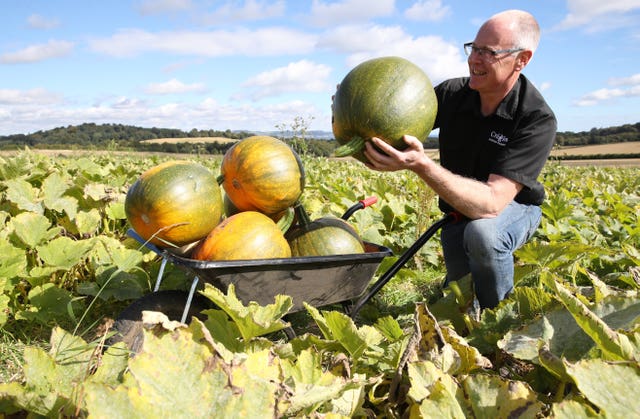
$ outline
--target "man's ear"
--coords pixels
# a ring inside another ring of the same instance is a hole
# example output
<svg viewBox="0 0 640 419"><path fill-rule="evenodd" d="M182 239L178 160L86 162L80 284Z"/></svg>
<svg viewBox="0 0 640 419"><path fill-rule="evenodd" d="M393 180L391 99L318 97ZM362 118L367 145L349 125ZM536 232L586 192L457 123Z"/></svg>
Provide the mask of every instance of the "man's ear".
<svg viewBox="0 0 640 419"><path fill-rule="evenodd" d="M526 66L532 57L533 53L529 50L526 50L519 53L516 59L515 67L517 71L522 71Z"/></svg>

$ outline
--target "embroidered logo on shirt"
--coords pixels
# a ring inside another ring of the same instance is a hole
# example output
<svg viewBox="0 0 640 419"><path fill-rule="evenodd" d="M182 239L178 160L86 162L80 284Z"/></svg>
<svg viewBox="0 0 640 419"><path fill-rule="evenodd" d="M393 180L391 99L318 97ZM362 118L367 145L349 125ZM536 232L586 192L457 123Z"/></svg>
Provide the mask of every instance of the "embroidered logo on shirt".
<svg viewBox="0 0 640 419"><path fill-rule="evenodd" d="M488 137L488 141L492 142L500 146L501 146L505 147L509 140L509 138L503 134L493 131L491 131L489 139Z"/></svg>

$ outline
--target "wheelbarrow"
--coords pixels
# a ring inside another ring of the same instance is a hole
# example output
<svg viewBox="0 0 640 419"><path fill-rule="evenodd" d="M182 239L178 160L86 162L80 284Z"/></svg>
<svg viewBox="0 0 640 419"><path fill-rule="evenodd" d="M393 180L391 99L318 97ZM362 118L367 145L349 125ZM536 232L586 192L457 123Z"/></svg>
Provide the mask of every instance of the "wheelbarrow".
<svg viewBox="0 0 640 419"><path fill-rule="evenodd" d="M291 296L293 304L290 313L304 310L303 302L318 307L341 304L346 314L354 320L359 312L402 267L443 225L456 219L455 214L447 214L426 230L375 283L369 286L374 275L383 259L394 254L389 248L381 245L365 242L365 252L360 254L222 261L203 261L191 259L147 242L132 229L127 230L129 235L162 258L161 263L153 292L135 301L123 311L113 324L117 334L110 340L110 344L122 340L136 353L142 342L142 311L161 311L173 320L180 320L183 324L192 316L198 316L201 311L211 307L211 302L195 291L201 280L225 292L232 283L237 297L245 304L251 301L264 305L272 303L274 296L281 294ZM169 290L159 291L165 267L169 262L194 276L189 292ZM356 203L343 214L342 219L347 220L353 213L376 202L378 198L372 197ZM296 335L290 327L285 331L290 338Z"/></svg>

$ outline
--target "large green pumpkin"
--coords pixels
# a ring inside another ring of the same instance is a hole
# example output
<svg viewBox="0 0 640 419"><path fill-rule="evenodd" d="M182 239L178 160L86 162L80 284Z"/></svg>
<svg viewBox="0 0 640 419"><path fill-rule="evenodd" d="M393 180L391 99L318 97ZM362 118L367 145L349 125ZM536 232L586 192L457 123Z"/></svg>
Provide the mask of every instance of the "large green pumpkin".
<svg viewBox="0 0 640 419"><path fill-rule="evenodd" d="M273 137L267 136L252 136L235 144L226 152L221 165L221 174L219 179L229 199L237 211L258 211L273 217L291 207L302 194L305 183L305 175L302 163L296 152L284 142Z"/></svg>
<svg viewBox="0 0 640 419"><path fill-rule="evenodd" d="M327 216L316 219L312 221L309 217L302 204L297 204L295 208L298 224L293 227L287 232L285 236L290 245L292 256L297 257L320 256L324 256L348 254L357 254L365 252L364 244L354 228L348 223L340 218Z"/></svg>
<svg viewBox="0 0 640 419"><path fill-rule="evenodd" d="M403 58L397 57L382 57L366 61L358 65L347 74L339 85L334 97L332 128L335 139L343 146L336 149L336 156L352 155L363 162L368 161L363 153L364 142L374 136L401 150L407 147L402 137L407 134L424 141L432 130L437 111L437 99L429 77L418 66Z"/></svg>
<svg viewBox="0 0 640 419"><path fill-rule="evenodd" d="M130 186L125 199L125 214L131 226L142 238L162 247L179 247L202 239L221 221L223 210L222 194L215 175L207 168L199 164L186 161L170 161L154 166L146 171Z"/></svg>

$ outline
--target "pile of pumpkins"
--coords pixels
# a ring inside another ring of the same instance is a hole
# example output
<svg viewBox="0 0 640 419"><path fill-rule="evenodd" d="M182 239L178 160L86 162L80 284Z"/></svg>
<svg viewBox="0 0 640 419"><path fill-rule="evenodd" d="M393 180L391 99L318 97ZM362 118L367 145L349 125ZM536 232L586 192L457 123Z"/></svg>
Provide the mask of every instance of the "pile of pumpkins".
<svg viewBox="0 0 640 419"><path fill-rule="evenodd" d="M218 176L202 165L194 162L174 160L159 164L145 171L130 187L125 199L125 214L130 225L143 239L163 248L189 248L188 257L199 260L237 260L319 256L361 253L365 251L363 242L353 227L342 219L330 215L311 221L300 201L305 185L305 174L302 162L296 152L283 141L269 136L252 136L236 143L225 153Z"/></svg>
<svg viewBox="0 0 640 419"><path fill-rule="evenodd" d="M127 218L134 230L143 238L159 246L173 248L194 244L190 257L201 260L258 259L360 253L364 252L363 242L350 224L336 217L324 217L311 221L300 202L305 183L304 169L300 157L285 143L270 136L253 136L238 142L227 151L221 165L221 173L217 177L203 166L191 162L173 161L148 169L129 189L125 204ZM335 156L351 156L363 162L368 161L363 151L366 140L375 136L398 149L406 149L405 133L424 141L431 132L437 111L437 99L429 78L418 66L403 58L391 56L371 59L356 66L343 79L334 95L332 117L332 129L339 146Z"/></svg>

